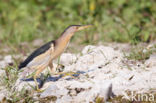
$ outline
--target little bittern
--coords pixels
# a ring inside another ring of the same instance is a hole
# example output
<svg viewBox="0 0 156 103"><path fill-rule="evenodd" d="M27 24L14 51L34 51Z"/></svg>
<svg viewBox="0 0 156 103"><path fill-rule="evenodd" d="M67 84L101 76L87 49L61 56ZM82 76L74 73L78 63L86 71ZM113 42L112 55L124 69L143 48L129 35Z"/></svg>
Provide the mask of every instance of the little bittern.
<svg viewBox="0 0 156 103"><path fill-rule="evenodd" d="M19 69L26 67L34 69L36 69L36 72L34 76L34 80L36 84L37 88L38 91L39 89L37 83L36 77L47 67L49 66L52 72L53 70L53 66L52 61L56 58L64 51L68 44L71 38L74 34L76 32L89 27L92 25L72 25L70 26L66 29L65 30L60 37L56 40L51 41L42 46L36 50L29 56L28 55L28 59L27 57L26 60L19 65Z"/></svg>

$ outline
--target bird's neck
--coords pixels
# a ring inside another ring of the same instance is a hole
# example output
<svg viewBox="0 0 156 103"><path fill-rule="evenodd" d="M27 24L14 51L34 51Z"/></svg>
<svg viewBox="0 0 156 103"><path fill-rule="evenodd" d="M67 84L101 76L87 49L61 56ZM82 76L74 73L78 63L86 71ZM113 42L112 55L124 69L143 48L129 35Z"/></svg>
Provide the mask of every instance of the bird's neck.
<svg viewBox="0 0 156 103"><path fill-rule="evenodd" d="M60 37L56 40L55 53L54 53L52 58L54 59L60 55L66 48L73 34L69 34L71 35L61 35L61 37Z"/></svg>
<svg viewBox="0 0 156 103"><path fill-rule="evenodd" d="M56 51L60 52L60 53L64 51L68 45L68 44L70 40L73 35L74 34L64 34L60 36L56 41L56 45L57 45L55 49L56 49Z"/></svg>
<svg viewBox="0 0 156 103"><path fill-rule="evenodd" d="M60 36L57 40L57 43L60 44L61 43L62 44L63 42L64 45L68 44L68 43L73 35L75 33L69 33L71 34L65 33L64 34Z"/></svg>

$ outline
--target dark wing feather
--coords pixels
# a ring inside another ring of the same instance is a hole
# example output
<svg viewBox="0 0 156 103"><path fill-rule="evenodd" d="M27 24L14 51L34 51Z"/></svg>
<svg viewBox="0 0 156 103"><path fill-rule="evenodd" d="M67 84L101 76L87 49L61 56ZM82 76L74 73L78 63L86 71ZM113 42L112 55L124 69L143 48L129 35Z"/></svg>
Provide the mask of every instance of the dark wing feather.
<svg viewBox="0 0 156 103"><path fill-rule="evenodd" d="M34 51L31 55L30 53L30 57L29 55L28 58L23 61L19 66L19 70L22 68L27 66L27 64L31 62L34 58L47 51L50 47L51 43L53 43L55 47L55 41L51 41L47 43L42 46Z"/></svg>

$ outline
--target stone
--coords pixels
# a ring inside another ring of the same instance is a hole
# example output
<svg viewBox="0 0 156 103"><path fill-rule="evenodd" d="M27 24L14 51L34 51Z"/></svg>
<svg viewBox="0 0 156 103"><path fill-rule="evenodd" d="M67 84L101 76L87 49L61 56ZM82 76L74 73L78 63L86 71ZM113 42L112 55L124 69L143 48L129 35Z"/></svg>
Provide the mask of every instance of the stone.
<svg viewBox="0 0 156 103"><path fill-rule="evenodd" d="M45 90L42 94L41 92L39 98L56 97L56 103L76 103L74 102L80 103L84 103L95 102L96 97L104 98L104 99L106 103L107 99L111 98L115 95L123 95L127 91L144 92L148 92L152 88L156 88L156 83L155 85L156 80L155 59L155 55L151 55L149 59L145 61L145 65L141 62L135 61L132 62L131 60L125 59L122 52L118 50L114 50L113 48L105 46L93 46L89 45L84 48L81 53L77 54L75 54L63 53L60 59L60 63L64 65L64 71L62 72L74 72L78 73L78 75L74 77L69 76L67 77L61 77L58 79L54 81L46 81L42 88L40 89ZM17 86L19 91L23 87L25 87L31 90L33 88L29 88L30 83L34 87L35 87L34 82L26 82L22 81L22 82L17 80L16 88ZM42 72L45 73L47 72Z"/></svg>
<svg viewBox="0 0 156 103"><path fill-rule="evenodd" d="M0 68L5 68L7 65L5 61L0 61Z"/></svg>
<svg viewBox="0 0 156 103"><path fill-rule="evenodd" d="M70 65L76 62L77 58L77 56L73 54L67 53L63 53L60 58L60 64L67 65L65 66Z"/></svg>
<svg viewBox="0 0 156 103"><path fill-rule="evenodd" d="M148 60L146 60L145 65L148 67L156 67L156 54L153 54L153 56L152 54Z"/></svg>
<svg viewBox="0 0 156 103"><path fill-rule="evenodd" d="M69 91L69 95L72 96L76 96L77 94L76 90L73 89Z"/></svg>
<svg viewBox="0 0 156 103"><path fill-rule="evenodd" d="M34 87L35 89L36 85L34 81L28 81L30 82L26 81L22 81L20 77L19 79L17 79L14 87L13 88L17 91L21 91L22 89L29 90L33 90ZM32 87L33 87L33 88L32 88Z"/></svg>
<svg viewBox="0 0 156 103"><path fill-rule="evenodd" d="M8 55L4 57L4 60L1 60L0 63L0 68L4 68L8 66L8 65L12 65L13 63L12 56L10 55Z"/></svg>
<svg viewBox="0 0 156 103"><path fill-rule="evenodd" d="M59 98L63 95L67 95L68 92L67 89L63 88L63 89L58 88L55 84L51 84L42 94L41 92L40 98L50 97L53 96L57 96L55 97Z"/></svg>
<svg viewBox="0 0 156 103"><path fill-rule="evenodd" d="M4 88L2 89L1 87L0 94L0 102L3 102L3 99L8 97L7 96L8 91Z"/></svg>
<svg viewBox="0 0 156 103"><path fill-rule="evenodd" d="M6 72L5 74L5 70L1 70L0 68L0 77L1 77L5 76ZM1 81L1 80L0 79L0 81Z"/></svg>
<svg viewBox="0 0 156 103"><path fill-rule="evenodd" d="M56 103L73 103L71 102L75 103L73 101L73 98L71 96L67 95L64 96L59 99L57 99Z"/></svg>
<svg viewBox="0 0 156 103"><path fill-rule="evenodd" d="M9 55L4 57L4 61L8 64L14 63L13 62L11 55Z"/></svg>

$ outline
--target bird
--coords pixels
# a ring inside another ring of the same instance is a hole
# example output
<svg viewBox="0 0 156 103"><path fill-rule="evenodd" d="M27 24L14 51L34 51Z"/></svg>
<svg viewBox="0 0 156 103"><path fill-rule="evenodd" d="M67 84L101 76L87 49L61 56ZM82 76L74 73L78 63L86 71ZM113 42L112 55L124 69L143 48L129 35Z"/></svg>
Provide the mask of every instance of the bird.
<svg viewBox="0 0 156 103"><path fill-rule="evenodd" d="M91 24L87 25L71 25L67 27L58 39L50 41L47 43L43 45L30 54L22 63L20 63L19 67L18 67L20 71L23 68L27 67L28 68L34 69L36 70L34 75L33 78L35 82L37 91L41 91L40 90L38 86L37 80L36 79L39 74L47 67L49 66L52 73L53 71L54 73L53 66L53 60L60 56L64 51L67 47L71 38L75 33L75 32L88 28L92 26Z"/></svg>

